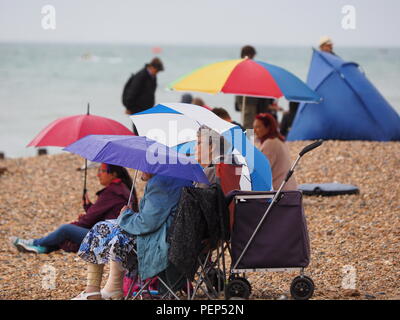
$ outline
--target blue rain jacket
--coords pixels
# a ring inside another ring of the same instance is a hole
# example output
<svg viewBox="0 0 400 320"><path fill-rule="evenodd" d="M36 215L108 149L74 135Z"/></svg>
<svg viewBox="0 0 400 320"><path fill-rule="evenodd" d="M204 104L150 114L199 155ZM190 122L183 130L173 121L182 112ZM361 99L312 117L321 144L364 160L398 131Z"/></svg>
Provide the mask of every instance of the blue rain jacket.
<svg viewBox="0 0 400 320"><path fill-rule="evenodd" d="M139 212L135 212L129 209L125 210L118 218L118 223L121 228L130 234L137 236L137 251L139 275L143 279L153 277L168 267L168 253L169 245L167 242L167 231L172 222L173 216L180 199L182 188L188 186L192 186L192 182L188 180L158 175L150 179L147 183L142 200L140 201Z"/></svg>

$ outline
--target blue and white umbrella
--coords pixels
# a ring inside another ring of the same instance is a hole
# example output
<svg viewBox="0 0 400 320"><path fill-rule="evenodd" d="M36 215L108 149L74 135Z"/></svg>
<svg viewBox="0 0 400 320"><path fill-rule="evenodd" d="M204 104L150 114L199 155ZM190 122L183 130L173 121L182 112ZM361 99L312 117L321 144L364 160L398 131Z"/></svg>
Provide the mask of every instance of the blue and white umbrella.
<svg viewBox="0 0 400 320"><path fill-rule="evenodd" d="M250 141L238 126L224 120L205 108L195 105L179 103L162 103L142 112L137 113L130 116L136 127L140 135L144 136L157 141L170 147L174 147L181 152L185 153L189 150L192 150L197 140L197 131L203 124L221 135L229 142L232 147L232 154L236 155L243 167L240 182L241 190L268 191L272 189L272 175L270 165L268 160Z"/></svg>

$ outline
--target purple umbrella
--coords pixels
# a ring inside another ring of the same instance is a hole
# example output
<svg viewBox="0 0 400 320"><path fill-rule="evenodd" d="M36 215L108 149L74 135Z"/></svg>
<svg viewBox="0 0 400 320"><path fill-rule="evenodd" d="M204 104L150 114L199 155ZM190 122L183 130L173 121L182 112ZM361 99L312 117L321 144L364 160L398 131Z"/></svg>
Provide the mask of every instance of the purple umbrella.
<svg viewBox="0 0 400 320"><path fill-rule="evenodd" d="M195 160L190 158L183 154L179 153L175 150L148 138L141 136L111 135L89 135L73 143L63 149L72 153L78 154L83 157L92 161L122 166L135 169L149 173L180 178L203 183L210 184L201 167Z"/></svg>

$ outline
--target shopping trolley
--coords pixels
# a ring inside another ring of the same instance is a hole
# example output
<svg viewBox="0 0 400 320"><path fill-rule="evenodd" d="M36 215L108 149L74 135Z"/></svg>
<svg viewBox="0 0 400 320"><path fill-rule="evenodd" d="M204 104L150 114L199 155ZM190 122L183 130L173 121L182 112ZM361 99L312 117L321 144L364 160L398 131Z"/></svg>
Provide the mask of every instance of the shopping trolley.
<svg viewBox="0 0 400 320"><path fill-rule="evenodd" d="M320 140L305 147L299 154L277 191L269 192L258 192L236 191L230 196L234 203L233 226L231 234L231 264L229 278L225 287L225 298L248 298L251 293L251 284L246 277L247 272L299 272L299 276L295 277L291 284L290 292L293 298L299 300L309 299L313 294L315 286L313 280L304 274L304 270L310 263L310 247L307 226L302 203L302 191L281 191L292 175L297 164L303 155L321 145L324 140Z"/></svg>

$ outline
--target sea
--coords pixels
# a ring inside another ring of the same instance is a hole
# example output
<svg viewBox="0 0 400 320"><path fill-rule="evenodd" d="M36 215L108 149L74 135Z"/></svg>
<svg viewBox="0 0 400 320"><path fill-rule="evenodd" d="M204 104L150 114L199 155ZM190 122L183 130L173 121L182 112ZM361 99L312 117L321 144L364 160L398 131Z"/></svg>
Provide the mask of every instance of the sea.
<svg viewBox="0 0 400 320"><path fill-rule="evenodd" d="M158 85L156 93L156 103L180 102L184 92L169 91L168 84L203 65L228 59L239 59L240 46L172 46L154 47L147 45L109 44L11 43L0 43L0 151L8 158L36 156L37 150L33 147L25 147L48 124L61 117L86 113L88 103L92 114L115 119L131 129L131 123L121 102L122 90L128 78L139 70L155 56L161 57L166 70L158 74ZM372 82L389 102L396 111L400 113L400 48L345 48L335 47L335 52L345 60L357 62ZM280 66L292 72L305 82L312 55L312 47L264 47L258 46L256 59ZM213 95L202 93L190 93L195 97L201 98L208 106L225 108L234 120L240 121L240 113L234 110L234 96L226 94ZM53 154L63 152L59 147L48 147L48 153ZM288 109L288 101L281 97L279 103L284 109Z"/></svg>

